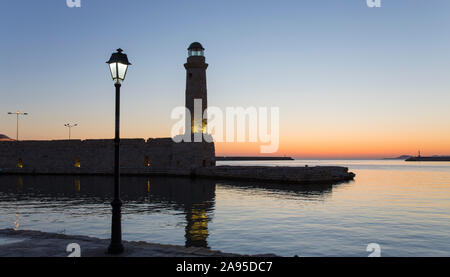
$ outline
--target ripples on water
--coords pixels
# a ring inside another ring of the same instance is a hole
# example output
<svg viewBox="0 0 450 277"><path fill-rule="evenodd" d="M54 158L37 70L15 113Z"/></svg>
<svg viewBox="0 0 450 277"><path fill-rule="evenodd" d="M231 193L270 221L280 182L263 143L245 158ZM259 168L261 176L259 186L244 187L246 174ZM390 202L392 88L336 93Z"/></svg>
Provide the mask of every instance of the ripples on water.
<svg viewBox="0 0 450 277"><path fill-rule="evenodd" d="M334 185L316 185L304 186L222 181L203 179L154 177L122 177L123 221L124 240L140 240L160 243L207 247L217 250L244 254L271 253L286 256L367 256L366 245L373 242L382 245L382 256L450 256L450 163L406 163L402 161L281 161L277 162L226 162L221 164L310 166L317 165L346 165L357 174L355 181ZM79 234L105 238L109 237L112 190L113 179L109 177L67 176L0 176L0 228L10 228L29 229L70 234Z"/></svg>

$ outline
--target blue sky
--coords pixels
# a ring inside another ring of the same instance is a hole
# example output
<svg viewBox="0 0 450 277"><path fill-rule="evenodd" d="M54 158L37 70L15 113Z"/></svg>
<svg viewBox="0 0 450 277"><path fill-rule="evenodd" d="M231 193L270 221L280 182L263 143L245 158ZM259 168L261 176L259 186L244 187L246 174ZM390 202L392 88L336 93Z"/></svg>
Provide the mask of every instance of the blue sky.
<svg viewBox="0 0 450 277"><path fill-rule="evenodd" d="M169 117L173 107L184 105L185 73L183 66L187 53L186 48L192 41L200 41L206 49L208 68L208 101L213 106L279 106L281 113L281 135L289 141L302 140L307 143L309 135L327 141L329 132L337 132L337 138L354 130L356 138L377 141L380 132L389 137L404 138L421 136L419 130L425 130L450 140L448 104L450 100L450 0L382 0L382 8L368 8L365 0L252 1L146 0L82 0L82 8L68 8L63 0L3 0L0 15L2 42L0 46L3 64L0 68L0 132L13 136L15 132L15 121L5 113L19 109L30 113L29 117L23 120L22 137L28 139L65 138L67 132L63 126L67 121L81 124L73 135L79 138L101 138L113 136L114 90L105 62L117 47L123 48L133 63L122 91L122 135L126 137L156 137L169 135L172 122ZM425 143L436 144L431 138L423 138L415 144Z"/></svg>

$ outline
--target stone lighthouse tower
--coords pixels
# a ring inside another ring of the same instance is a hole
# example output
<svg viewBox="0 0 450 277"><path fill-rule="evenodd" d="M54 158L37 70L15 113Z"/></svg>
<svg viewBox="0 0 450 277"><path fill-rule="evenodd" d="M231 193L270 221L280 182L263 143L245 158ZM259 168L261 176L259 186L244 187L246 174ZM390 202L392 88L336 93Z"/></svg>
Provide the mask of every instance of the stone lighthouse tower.
<svg viewBox="0 0 450 277"><path fill-rule="evenodd" d="M203 46L198 42L193 42L188 49L188 54L187 63L184 65L186 70L186 109L190 112L190 116L186 116L186 133L190 130L192 135L206 133L206 129L207 121L205 111L207 108L207 91L206 70L208 65L205 61Z"/></svg>

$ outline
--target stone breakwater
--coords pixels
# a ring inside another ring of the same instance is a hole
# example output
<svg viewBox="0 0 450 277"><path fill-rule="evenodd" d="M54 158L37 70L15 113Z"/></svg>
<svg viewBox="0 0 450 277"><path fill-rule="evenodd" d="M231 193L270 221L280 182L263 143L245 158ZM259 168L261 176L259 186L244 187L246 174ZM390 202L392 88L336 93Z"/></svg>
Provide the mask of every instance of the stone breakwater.
<svg viewBox="0 0 450 277"><path fill-rule="evenodd" d="M269 182L303 183L305 184L324 183L335 183L345 181L353 180L355 176L353 172L348 172L348 168L344 167L329 166L303 167L278 167L256 166L215 166L217 167L200 168L195 171L198 176L231 179L249 180Z"/></svg>
<svg viewBox="0 0 450 277"><path fill-rule="evenodd" d="M278 167L256 166L216 166L215 148L213 143L175 143L171 138L162 138L158 139L122 139L121 148L120 166L122 175L160 175L201 177L227 179L252 180L270 182L309 183L334 183L351 180L356 176L352 173L348 172L348 168L328 166L320 167ZM48 174L71 175L113 175L114 155L114 140L60 140L58 141L14 141L0 142L0 174L35 174L39 175Z"/></svg>

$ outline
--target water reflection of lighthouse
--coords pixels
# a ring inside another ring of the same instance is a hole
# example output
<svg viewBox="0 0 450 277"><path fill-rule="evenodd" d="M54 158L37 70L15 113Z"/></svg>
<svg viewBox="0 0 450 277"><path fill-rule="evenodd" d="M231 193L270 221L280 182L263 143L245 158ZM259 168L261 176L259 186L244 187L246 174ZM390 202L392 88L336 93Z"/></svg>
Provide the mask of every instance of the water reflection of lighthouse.
<svg viewBox="0 0 450 277"><path fill-rule="evenodd" d="M186 207L186 217L187 223L185 236L186 240L185 247L208 247L207 239L209 235L208 230L208 223L209 219L207 214L208 206L207 201L202 203L195 203L191 208Z"/></svg>
<svg viewBox="0 0 450 277"><path fill-rule="evenodd" d="M176 205L178 209L183 209L186 218L185 235L185 247L208 247L207 239L209 235L208 228L208 224L211 220L214 212L215 190L215 183L210 180L194 180L182 178L173 178L169 185L166 180L157 178L153 178L147 183L147 188L151 196L151 203L164 202L170 202ZM148 183L152 182L149 187Z"/></svg>

